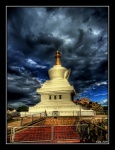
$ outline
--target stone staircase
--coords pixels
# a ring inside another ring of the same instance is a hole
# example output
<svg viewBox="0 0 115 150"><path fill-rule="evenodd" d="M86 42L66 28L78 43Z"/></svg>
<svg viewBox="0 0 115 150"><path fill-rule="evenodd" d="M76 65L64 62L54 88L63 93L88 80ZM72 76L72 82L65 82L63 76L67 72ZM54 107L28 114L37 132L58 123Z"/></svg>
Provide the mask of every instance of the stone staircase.
<svg viewBox="0 0 115 150"><path fill-rule="evenodd" d="M15 133L14 143L15 142L35 142L40 143L40 141L44 143L44 142L56 143L79 143L80 141L80 136L76 131L76 126L74 126L76 122L76 117L74 116L69 117L63 116L65 117L59 116L61 117L49 117L41 118L38 122L38 120L33 123L34 124L28 124L28 127L20 130ZM52 136L53 134L53 138ZM32 125L32 128L31 126ZM36 127L33 127L34 126Z"/></svg>
<svg viewBox="0 0 115 150"><path fill-rule="evenodd" d="M47 117L44 122L44 125L75 125L76 123L76 117L75 116L71 117L73 116L69 117L63 116L65 117L59 116L61 117Z"/></svg>

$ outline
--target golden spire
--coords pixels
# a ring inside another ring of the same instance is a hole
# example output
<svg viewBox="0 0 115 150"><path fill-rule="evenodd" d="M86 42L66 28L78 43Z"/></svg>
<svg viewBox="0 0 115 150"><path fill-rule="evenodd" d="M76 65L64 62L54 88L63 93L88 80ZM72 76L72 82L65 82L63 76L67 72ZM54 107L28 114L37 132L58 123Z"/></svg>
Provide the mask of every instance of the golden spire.
<svg viewBox="0 0 115 150"><path fill-rule="evenodd" d="M61 65L61 61L60 60L61 56L59 51L57 49L55 57L56 59L56 61L55 65Z"/></svg>

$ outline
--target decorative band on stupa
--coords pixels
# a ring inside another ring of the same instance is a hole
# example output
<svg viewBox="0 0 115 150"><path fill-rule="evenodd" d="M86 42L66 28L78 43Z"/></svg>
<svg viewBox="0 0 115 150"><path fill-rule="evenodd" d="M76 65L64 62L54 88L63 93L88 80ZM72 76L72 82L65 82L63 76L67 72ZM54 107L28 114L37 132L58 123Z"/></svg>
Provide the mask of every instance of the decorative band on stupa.
<svg viewBox="0 0 115 150"><path fill-rule="evenodd" d="M55 65L61 65L61 61L60 60L61 56L59 51L57 49L55 57L56 59Z"/></svg>

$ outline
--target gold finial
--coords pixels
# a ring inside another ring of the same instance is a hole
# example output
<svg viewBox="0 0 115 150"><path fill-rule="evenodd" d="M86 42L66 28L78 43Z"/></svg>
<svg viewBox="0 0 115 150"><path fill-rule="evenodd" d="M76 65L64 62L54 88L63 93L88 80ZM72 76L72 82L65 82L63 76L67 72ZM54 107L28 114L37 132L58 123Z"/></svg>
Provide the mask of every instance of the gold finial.
<svg viewBox="0 0 115 150"><path fill-rule="evenodd" d="M60 60L61 56L59 51L57 49L55 57L56 59L56 61L55 65L61 65L61 61Z"/></svg>

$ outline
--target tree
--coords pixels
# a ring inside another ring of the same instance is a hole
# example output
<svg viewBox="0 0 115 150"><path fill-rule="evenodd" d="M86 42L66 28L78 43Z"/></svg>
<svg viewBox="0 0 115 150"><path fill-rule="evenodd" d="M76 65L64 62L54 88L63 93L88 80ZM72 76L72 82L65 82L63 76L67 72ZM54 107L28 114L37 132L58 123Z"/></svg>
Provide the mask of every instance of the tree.
<svg viewBox="0 0 115 150"><path fill-rule="evenodd" d="M17 108L17 112L27 112L29 108L28 106L21 106Z"/></svg>

